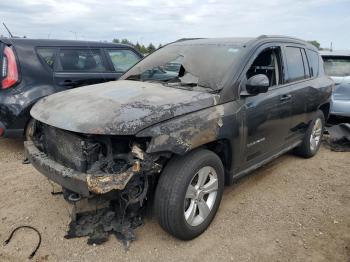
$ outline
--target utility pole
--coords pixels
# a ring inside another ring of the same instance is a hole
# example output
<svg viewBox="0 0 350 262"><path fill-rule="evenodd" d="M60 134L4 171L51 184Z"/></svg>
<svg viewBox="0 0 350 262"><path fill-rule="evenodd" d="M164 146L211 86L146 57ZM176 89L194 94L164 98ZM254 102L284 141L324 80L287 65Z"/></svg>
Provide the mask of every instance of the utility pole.
<svg viewBox="0 0 350 262"><path fill-rule="evenodd" d="M69 32L73 33L75 36L75 40L77 40L77 32L75 31L70 30Z"/></svg>

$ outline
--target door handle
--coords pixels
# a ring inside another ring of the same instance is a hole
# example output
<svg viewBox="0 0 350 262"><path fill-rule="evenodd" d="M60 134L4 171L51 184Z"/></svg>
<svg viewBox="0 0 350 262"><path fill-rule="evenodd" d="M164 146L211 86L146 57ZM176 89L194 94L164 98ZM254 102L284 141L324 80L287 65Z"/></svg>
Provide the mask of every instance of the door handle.
<svg viewBox="0 0 350 262"><path fill-rule="evenodd" d="M282 95L280 98L280 101L286 101L291 100L292 96L293 95L288 94L284 94L286 95Z"/></svg>

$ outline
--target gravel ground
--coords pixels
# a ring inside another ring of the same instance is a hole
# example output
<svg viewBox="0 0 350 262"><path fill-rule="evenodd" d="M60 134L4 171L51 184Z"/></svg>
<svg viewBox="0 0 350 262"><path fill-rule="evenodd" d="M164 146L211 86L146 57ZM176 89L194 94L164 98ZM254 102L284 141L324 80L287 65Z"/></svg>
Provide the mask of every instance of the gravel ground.
<svg viewBox="0 0 350 262"><path fill-rule="evenodd" d="M61 195L52 196L50 193L52 188L48 181L29 165L22 165L23 151L22 141L0 139L0 241L3 242L14 228L20 225L32 225L39 229L42 235L42 245L33 260L38 261L193 261L344 261L350 261L350 153L336 153L322 147L318 155L311 159L307 160L288 154L259 169L230 187L226 187L221 206L215 219L207 231L195 240L186 242L175 239L163 231L154 219L148 218L145 225L135 230L138 238L131 246L129 251L125 252L121 243L112 236L108 242L100 246L88 246L85 238L67 240L63 238L69 221L67 206ZM9 245L0 247L0 261L24 261L36 244L37 238L33 231L24 230L17 233Z"/></svg>

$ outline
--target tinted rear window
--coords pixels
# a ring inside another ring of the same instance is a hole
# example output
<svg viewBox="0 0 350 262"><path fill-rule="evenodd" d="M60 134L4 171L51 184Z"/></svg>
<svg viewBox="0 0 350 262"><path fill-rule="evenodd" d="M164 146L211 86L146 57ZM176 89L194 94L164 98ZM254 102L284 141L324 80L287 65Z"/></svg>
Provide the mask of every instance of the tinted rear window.
<svg viewBox="0 0 350 262"><path fill-rule="evenodd" d="M341 77L346 76L350 76L350 57L323 57L324 63L324 68L327 75L332 76L337 76Z"/></svg>
<svg viewBox="0 0 350 262"><path fill-rule="evenodd" d="M103 62L101 53L99 49L61 49L59 55L60 63L63 71L68 71L91 72L102 72L107 70Z"/></svg>
<svg viewBox="0 0 350 262"><path fill-rule="evenodd" d="M286 47L285 54L286 52L286 58L288 70L288 78L287 82L291 82L300 80L305 78L305 73L303 59L301 51L301 49L296 47Z"/></svg>
<svg viewBox="0 0 350 262"><path fill-rule="evenodd" d="M39 56L49 67L53 69L55 60L55 55L56 49L54 48L39 48L38 47L37 52Z"/></svg>

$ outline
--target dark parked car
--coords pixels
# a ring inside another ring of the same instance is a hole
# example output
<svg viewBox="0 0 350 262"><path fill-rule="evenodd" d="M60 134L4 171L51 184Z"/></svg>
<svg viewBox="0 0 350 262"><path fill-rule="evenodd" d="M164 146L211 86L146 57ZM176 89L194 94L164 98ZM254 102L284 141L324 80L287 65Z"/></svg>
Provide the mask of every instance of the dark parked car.
<svg viewBox="0 0 350 262"><path fill-rule="evenodd" d="M343 117L350 117L350 51L322 51L321 54L324 61L324 66L326 74L332 77L335 82L335 88L332 95L331 106L330 114Z"/></svg>
<svg viewBox="0 0 350 262"><path fill-rule="evenodd" d="M0 131L0 136L9 137L22 137L23 135L30 136L31 129L30 110L33 104L43 97L61 91L77 87L110 81L118 79L122 74L141 59L141 55L136 50L129 46L118 44L96 42L78 41L52 40L39 40L15 38L0 38Z"/></svg>
<svg viewBox="0 0 350 262"><path fill-rule="evenodd" d="M58 93L40 100L31 110L31 114L36 120L33 141L25 142L26 152L33 166L43 174L63 187L67 199L73 201L98 198L108 200L118 214L123 213L123 220L139 214L146 201L154 197L155 213L162 227L171 234L181 239L191 239L202 233L209 225L217 212L223 192L224 183L228 184L277 157L293 149L300 155L307 158L315 155L319 148L325 123L329 113L331 94L334 82L324 74L322 60L317 50L311 45L301 40L285 37L274 37L262 36L254 39L238 38L184 40L167 45L146 57L122 76L121 80Z"/></svg>

